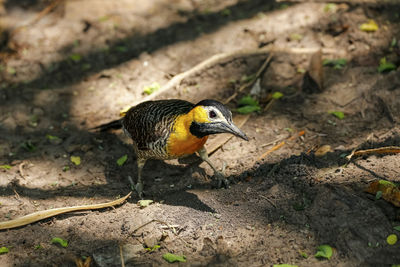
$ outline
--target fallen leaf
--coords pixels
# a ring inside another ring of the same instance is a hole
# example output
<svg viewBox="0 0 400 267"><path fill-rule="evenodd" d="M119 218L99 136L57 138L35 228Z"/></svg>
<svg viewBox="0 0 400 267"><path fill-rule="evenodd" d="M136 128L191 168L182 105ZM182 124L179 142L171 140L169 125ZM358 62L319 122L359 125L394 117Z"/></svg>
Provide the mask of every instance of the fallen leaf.
<svg viewBox="0 0 400 267"><path fill-rule="evenodd" d="M150 205L150 204L154 202L153 200L139 200L138 203L140 207L146 207Z"/></svg>
<svg viewBox="0 0 400 267"><path fill-rule="evenodd" d="M0 250L0 254L4 254L9 252L9 248L5 247L1 247Z"/></svg>
<svg viewBox="0 0 400 267"><path fill-rule="evenodd" d="M81 158L78 156L71 156L70 159L70 161L74 163L76 165L80 165L81 163Z"/></svg>
<svg viewBox="0 0 400 267"><path fill-rule="evenodd" d="M299 250L300 255L304 258L307 259L308 258L308 254L304 252L300 251Z"/></svg>
<svg viewBox="0 0 400 267"><path fill-rule="evenodd" d="M124 117L129 110L132 106L127 106L123 108L120 110L120 117Z"/></svg>
<svg viewBox="0 0 400 267"><path fill-rule="evenodd" d="M0 169L11 169L12 167L13 166L7 165L0 165Z"/></svg>
<svg viewBox="0 0 400 267"><path fill-rule="evenodd" d="M385 180L381 180L377 181L371 182L366 190L366 192L376 195L380 190L382 193L382 198L387 201L398 207L400 207L400 188L393 183Z"/></svg>
<svg viewBox="0 0 400 267"><path fill-rule="evenodd" d="M238 105L240 106L244 106L248 105L253 106L257 106L259 105L258 101L253 98L249 95L243 97L238 101Z"/></svg>
<svg viewBox="0 0 400 267"><path fill-rule="evenodd" d="M8 66L7 71L10 75L15 75L16 73L16 72L15 68L11 67L9 67Z"/></svg>
<svg viewBox="0 0 400 267"><path fill-rule="evenodd" d="M274 264L273 267L298 267L298 265L284 264Z"/></svg>
<svg viewBox="0 0 400 267"><path fill-rule="evenodd" d="M71 60L77 63L77 62L81 61L82 57L80 54L74 53L75 54L71 54L69 57Z"/></svg>
<svg viewBox="0 0 400 267"><path fill-rule="evenodd" d="M386 240L389 245L393 245L397 243L397 236L394 234L390 234L387 238Z"/></svg>
<svg viewBox="0 0 400 267"><path fill-rule="evenodd" d="M382 58L381 58L379 67L378 68L378 72L381 73L385 72L389 72L396 69L396 65L390 62L387 62L386 58L384 57Z"/></svg>
<svg viewBox="0 0 400 267"><path fill-rule="evenodd" d="M294 33L290 35L290 40L297 41L299 41L303 39L303 35L296 33Z"/></svg>
<svg viewBox="0 0 400 267"><path fill-rule="evenodd" d="M341 120L344 119L345 116L343 112L339 111L329 111L329 114L331 114L335 116L336 117Z"/></svg>
<svg viewBox="0 0 400 267"><path fill-rule="evenodd" d="M126 161L128 157L126 153L125 155L121 157L117 160L117 164L118 166L122 166Z"/></svg>
<svg viewBox="0 0 400 267"><path fill-rule="evenodd" d="M235 110L239 113L242 114L248 114L256 111L260 111L262 109L258 106L244 106L242 107L241 107Z"/></svg>
<svg viewBox="0 0 400 267"><path fill-rule="evenodd" d="M143 92L148 95L149 95L155 92L156 91L158 91L161 87L157 82L153 82L151 85L144 87Z"/></svg>
<svg viewBox="0 0 400 267"><path fill-rule="evenodd" d="M309 64L308 69L303 76L302 89L304 92L311 93L315 93L322 92L324 89L324 74L323 69L322 52L323 51L319 50L316 52L312 54L314 55L311 56Z"/></svg>
<svg viewBox="0 0 400 267"><path fill-rule="evenodd" d="M361 24L359 28L360 28L360 30L367 32L374 32L378 30L379 28L379 27L375 21L371 19L366 23Z"/></svg>
<svg viewBox="0 0 400 267"><path fill-rule="evenodd" d="M332 13L336 12L338 8L336 4L333 3L329 3L325 5L324 8L324 12L329 13L327 12L332 12Z"/></svg>
<svg viewBox="0 0 400 267"><path fill-rule="evenodd" d="M329 145L324 145L320 147L315 151L314 155L318 157L321 157L325 155L329 152L332 152L331 146Z"/></svg>
<svg viewBox="0 0 400 267"><path fill-rule="evenodd" d="M50 241L54 244L59 244L63 247L67 247L68 245L68 241L58 237L55 237Z"/></svg>
<svg viewBox="0 0 400 267"><path fill-rule="evenodd" d="M152 252L160 248L162 246L158 245L156 245L151 248L145 248L147 251Z"/></svg>
<svg viewBox="0 0 400 267"><path fill-rule="evenodd" d="M36 146L32 144L33 143L29 140L25 142L20 145L21 147L27 151L32 152L34 152L36 150Z"/></svg>
<svg viewBox="0 0 400 267"><path fill-rule="evenodd" d="M283 93L279 92L275 92L272 94L272 98L274 99L278 99L284 96Z"/></svg>
<svg viewBox="0 0 400 267"><path fill-rule="evenodd" d="M163 255L163 259L164 259L170 263L177 262L186 262L186 257L183 255L181 256L170 253L167 253Z"/></svg>
<svg viewBox="0 0 400 267"><path fill-rule="evenodd" d="M331 66L335 69L341 69L346 66L347 62L347 60L343 58L339 58L341 59L324 59L322 62L323 66Z"/></svg>
<svg viewBox="0 0 400 267"><path fill-rule="evenodd" d="M395 230L400 232L400 225L398 226L393 227Z"/></svg>
<svg viewBox="0 0 400 267"><path fill-rule="evenodd" d="M241 77L241 81L242 83L246 83L252 81L256 78L256 74L252 74L250 75L244 75Z"/></svg>
<svg viewBox="0 0 400 267"><path fill-rule="evenodd" d="M327 245L322 245L317 248L318 250L316 254L315 255L316 258L325 258L330 259L333 253L333 250L331 246Z"/></svg>

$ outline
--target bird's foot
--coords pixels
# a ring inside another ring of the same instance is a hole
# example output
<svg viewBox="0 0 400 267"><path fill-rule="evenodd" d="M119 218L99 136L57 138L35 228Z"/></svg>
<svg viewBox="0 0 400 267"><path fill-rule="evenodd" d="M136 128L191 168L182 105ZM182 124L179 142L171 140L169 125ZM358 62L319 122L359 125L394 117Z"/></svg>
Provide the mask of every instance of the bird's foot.
<svg viewBox="0 0 400 267"><path fill-rule="evenodd" d="M140 199L143 199L143 184L140 182L138 182L135 186L134 188L136 192L137 192Z"/></svg>
<svg viewBox="0 0 400 267"><path fill-rule="evenodd" d="M224 187L226 189L230 188L229 187L230 182L229 181L222 173L218 172L216 172L215 175L215 177L217 181L217 188L221 188Z"/></svg>

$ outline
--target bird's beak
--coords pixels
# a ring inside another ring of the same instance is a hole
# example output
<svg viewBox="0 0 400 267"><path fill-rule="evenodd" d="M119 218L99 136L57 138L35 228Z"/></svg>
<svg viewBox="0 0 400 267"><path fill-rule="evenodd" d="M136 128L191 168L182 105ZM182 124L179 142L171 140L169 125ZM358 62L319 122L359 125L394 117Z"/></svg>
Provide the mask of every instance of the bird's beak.
<svg viewBox="0 0 400 267"><path fill-rule="evenodd" d="M246 134L236 126L233 122L229 122L228 124L223 124L225 125L227 130L226 132L230 133L247 141L249 140Z"/></svg>

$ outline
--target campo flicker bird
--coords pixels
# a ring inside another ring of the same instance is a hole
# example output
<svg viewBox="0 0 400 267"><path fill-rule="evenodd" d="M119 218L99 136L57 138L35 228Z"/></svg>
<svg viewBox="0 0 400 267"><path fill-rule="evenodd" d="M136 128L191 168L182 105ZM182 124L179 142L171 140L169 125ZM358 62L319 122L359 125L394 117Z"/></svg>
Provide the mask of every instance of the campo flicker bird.
<svg viewBox="0 0 400 267"><path fill-rule="evenodd" d="M101 131L105 131L111 128L116 129L123 128L126 134L130 136L133 141L133 145L137 158L138 173L135 188L141 198L143 190L142 175L142 169L147 159L158 159L162 160L179 158L197 152L203 161L208 163L213 170L214 174L218 181L218 188L223 184L227 186L228 182L224 176L218 171L208 157L207 151L204 146L210 134L229 133L248 141L246 134L241 131L232 121L232 113L226 106L215 100L203 100L196 104L191 103L187 101L175 99L168 100L147 101L130 108L122 118L99 126L95 128Z"/></svg>

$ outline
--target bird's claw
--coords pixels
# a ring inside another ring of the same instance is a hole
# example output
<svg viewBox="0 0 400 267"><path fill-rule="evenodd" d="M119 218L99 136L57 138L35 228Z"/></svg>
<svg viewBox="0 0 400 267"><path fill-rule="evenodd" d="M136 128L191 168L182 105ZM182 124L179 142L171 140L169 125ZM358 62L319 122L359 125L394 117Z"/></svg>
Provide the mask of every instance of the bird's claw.
<svg viewBox="0 0 400 267"><path fill-rule="evenodd" d="M215 176L217 180L218 184L217 183L217 188L221 188L224 187L226 189L230 188L229 187L230 182L229 181L222 173L217 172L216 174L215 172Z"/></svg>

